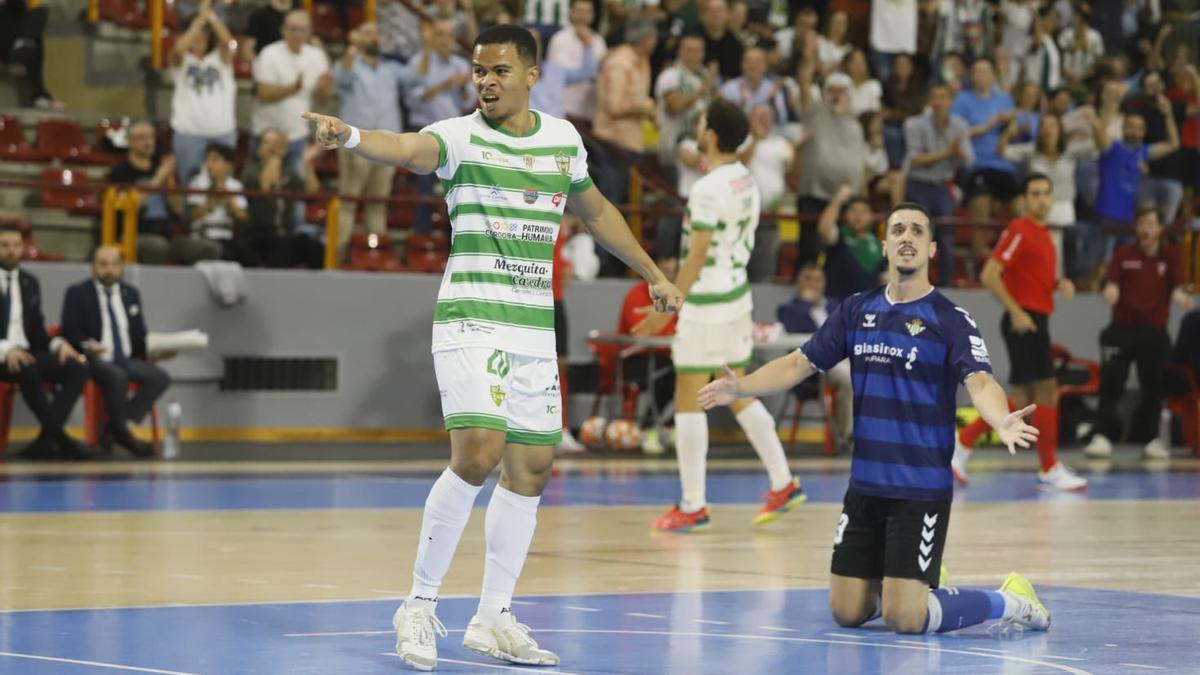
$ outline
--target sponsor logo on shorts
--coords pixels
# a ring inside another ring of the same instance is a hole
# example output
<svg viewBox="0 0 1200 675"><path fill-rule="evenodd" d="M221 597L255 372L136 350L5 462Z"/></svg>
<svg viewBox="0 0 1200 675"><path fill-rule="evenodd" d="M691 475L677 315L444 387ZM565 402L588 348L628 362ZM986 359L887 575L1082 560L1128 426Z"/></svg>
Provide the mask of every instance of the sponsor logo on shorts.
<svg viewBox="0 0 1200 675"><path fill-rule="evenodd" d="M923 572L927 570L933 560L931 555L934 545L934 538L936 535L936 525L938 517L937 513L931 514L925 513L923 519L924 526L921 533L921 541L919 544L919 553L917 561L920 568Z"/></svg>
<svg viewBox="0 0 1200 675"><path fill-rule="evenodd" d="M500 385L492 385L490 388L490 396L496 406L499 407L503 402L506 397L506 394Z"/></svg>
<svg viewBox="0 0 1200 675"><path fill-rule="evenodd" d="M553 415L558 414L558 406L554 405L546 405L546 414Z"/></svg>
<svg viewBox="0 0 1200 675"><path fill-rule="evenodd" d="M510 370L510 361L507 353L496 349L489 357L487 363L487 373L496 375L502 378L507 376ZM495 398L495 391L499 389L498 387L493 387L493 398Z"/></svg>
<svg viewBox="0 0 1200 675"><path fill-rule="evenodd" d="M976 361L982 363L990 364L990 356L986 346L982 337L976 336L968 336L971 348L971 354Z"/></svg>
<svg viewBox="0 0 1200 675"><path fill-rule="evenodd" d="M906 328L910 335L915 337L927 329L920 318L915 318L911 321L906 323Z"/></svg>

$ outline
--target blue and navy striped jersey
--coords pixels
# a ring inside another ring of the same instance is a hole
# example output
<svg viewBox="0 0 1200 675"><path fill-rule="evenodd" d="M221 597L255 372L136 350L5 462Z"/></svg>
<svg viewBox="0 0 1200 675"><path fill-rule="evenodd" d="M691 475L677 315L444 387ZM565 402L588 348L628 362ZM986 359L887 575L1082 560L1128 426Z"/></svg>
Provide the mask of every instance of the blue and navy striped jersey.
<svg viewBox="0 0 1200 675"><path fill-rule="evenodd" d="M991 372L989 354L972 317L936 290L908 303L892 303L881 288L852 296L839 305L823 325L801 349L812 365L825 372L844 358L850 358L854 396L854 450L850 486L864 494L899 499L929 501L949 500L952 496L952 476L950 465L954 447L957 386L974 372Z"/></svg>

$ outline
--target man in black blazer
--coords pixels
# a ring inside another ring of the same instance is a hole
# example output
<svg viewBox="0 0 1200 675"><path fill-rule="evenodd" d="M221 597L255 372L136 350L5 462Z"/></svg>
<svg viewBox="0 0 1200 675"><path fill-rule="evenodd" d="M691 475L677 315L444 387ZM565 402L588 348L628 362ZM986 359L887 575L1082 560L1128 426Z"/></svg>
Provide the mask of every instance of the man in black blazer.
<svg viewBox="0 0 1200 675"><path fill-rule="evenodd" d="M0 225L0 353L4 360L4 367L0 369L0 378L19 384L24 399L41 426L40 435L21 454L33 458L50 458L60 452L69 457L82 459L94 456L98 451L71 438L64 431L65 422L79 397L87 378L86 360L63 338L51 339L47 333L40 303L40 285L36 277L19 268L24 239L17 225ZM46 392L44 382L56 383L55 392Z"/></svg>
<svg viewBox="0 0 1200 675"><path fill-rule="evenodd" d="M97 248L93 256L93 277L67 288L62 311L63 336L77 349L87 354L91 376L102 390L110 423L104 432L102 445L109 446L114 441L139 457L149 457L153 451L151 445L137 440L129 429L129 423L140 423L169 384L169 375L147 359L146 344L147 329L140 294L136 288L122 281L123 263L119 250L112 245ZM132 398L127 394L130 381L140 384Z"/></svg>

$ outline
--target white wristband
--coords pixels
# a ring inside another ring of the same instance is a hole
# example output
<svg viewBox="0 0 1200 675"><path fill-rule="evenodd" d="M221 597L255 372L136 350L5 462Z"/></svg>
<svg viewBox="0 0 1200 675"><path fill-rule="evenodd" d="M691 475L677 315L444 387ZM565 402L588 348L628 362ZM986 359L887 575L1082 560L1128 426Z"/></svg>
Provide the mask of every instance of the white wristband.
<svg viewBox="0 0 1200 675"><path fill-rule="evenodd" d="M348 140L343 144L343 148L348 149L352 149L358 146L361 141L361 131L356 127L350 125L350 135Z"/></svg>

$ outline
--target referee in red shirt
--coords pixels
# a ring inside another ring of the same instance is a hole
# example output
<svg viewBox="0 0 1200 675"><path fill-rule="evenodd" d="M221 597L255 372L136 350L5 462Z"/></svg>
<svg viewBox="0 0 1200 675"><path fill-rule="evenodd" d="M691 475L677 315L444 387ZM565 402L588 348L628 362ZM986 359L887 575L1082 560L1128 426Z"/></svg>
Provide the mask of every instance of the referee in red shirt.
<svg viewBox="0 0 1200 675"><path fill-rule="evenodd" d="M1166 328L1172 299L1186 311L1193 305L1186 284L1186 275L1176 250L1162 242L1164 230L1155 207L1149 206L1139 210L1135 222L1137 243L1117 247L1109 266L1102 295L1113 308L1111 324L1100 334L1102 360L1099 409L1095 434L1084 453L1091 457L1110 457L1112 452L1111 440L1121 438L1121 424L1117 417L1117 409L1131 364L1136 363L1140 392L1140 402L1132 417L1128 435L1130 441L1145 442L1144 456L1151 459L1167 459L1170 455L1168 446L1157 438L1166 369L1171 350L1170 339Z"/></svg>
<svg viewBox="0 0 1200 675"><path fill-rule="evenodd" d="M1057 288L1065 301L1074 296L1074 286L1068 279L1056 280L1057 253L1045 222L1053 202L1053 184L1048 176L1035 172L1026 178L1022 189L1026 216L1010 221L979 276L983 285L1005 308L1000 328L1009 355L1012 402L1019 410L1032 402L1037 405L1030 422L1039 430L1037 446L1040 463L1039 482L1059 490L1080 490L1087 487L1087 481L1057 460L1058 423L1057 398L1058 385L1052 361L1048 319L1054 308L1053 294ZM965 461L970 444L963 441L963 429L953 462L956 478L965 485Z"/></svg>

